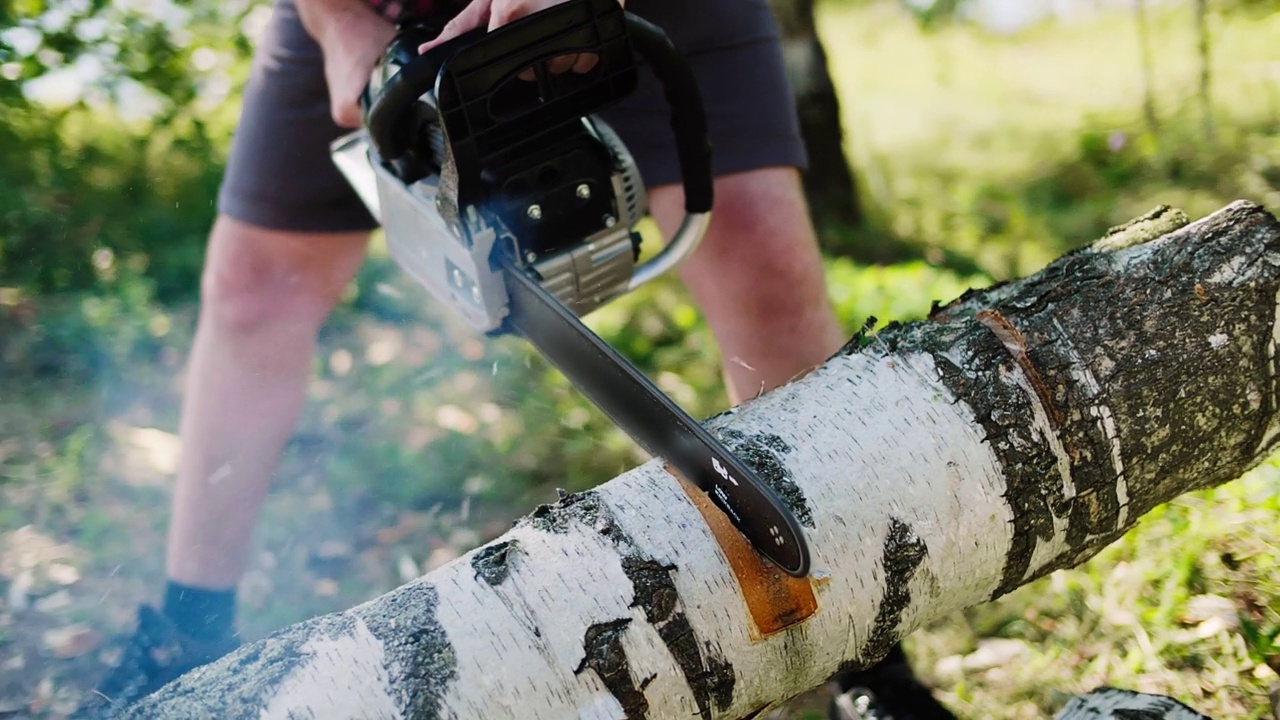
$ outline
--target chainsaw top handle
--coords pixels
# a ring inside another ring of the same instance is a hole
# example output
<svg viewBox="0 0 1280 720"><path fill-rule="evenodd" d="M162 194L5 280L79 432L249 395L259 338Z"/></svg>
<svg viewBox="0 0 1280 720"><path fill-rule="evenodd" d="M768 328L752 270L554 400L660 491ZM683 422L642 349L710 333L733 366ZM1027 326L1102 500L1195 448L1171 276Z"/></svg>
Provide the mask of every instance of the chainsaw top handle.
<svg viewBox="0 0 1280 720"><path fill-rule="evenodd" d="M696 80L687 62L659 27L626 11L616 0L569 0L487 32L483 28L465 33L405 62L369 102L366 123L373 146L384 160L394 162L409 152L415 134L414 107L421 95L435 91L438 115L457 167L460 199L481 191L468 185L479 181L487 161L537 140L540 134L591 114L631 94L637 85L636 53L647 62L662 85L668 105L685 195L686 212L694 216L710 212L714 195L706 117ZM545 62L557 57L585 53L596 55L596 64L589 72L551 74Z"/></svg>

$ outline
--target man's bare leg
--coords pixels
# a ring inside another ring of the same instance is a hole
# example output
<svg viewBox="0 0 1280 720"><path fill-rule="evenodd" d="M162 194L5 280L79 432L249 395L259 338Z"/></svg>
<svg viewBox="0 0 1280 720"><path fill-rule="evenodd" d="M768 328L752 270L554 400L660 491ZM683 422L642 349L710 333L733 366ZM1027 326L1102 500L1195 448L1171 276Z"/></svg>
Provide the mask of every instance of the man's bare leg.
<svg viewBox="0 0 1280 720"><path fill-rule="evenodd" d="M796 170L789 168L769 168L719 177L716 182L716 199L710 227L699 249L682 265L681 276L710 325L719 346L730 401L735 405L807 372L827 359L847 340L828 299L819 249ZM670 237L683 215L683 192L679 186L660 186L649 193L652 212L664 234Z"/></svg>
<svg viewBox="0 0 1280 720"><path fill-rule="evenodd" d="M304 402L317 333L365 256L367 233L315 234L284 232L252 226L223 216L218 219L211 233L202 285L202 300L196 336L187 371L180 431L182 444L168 544L166 569L170 580L190 587L223 590L234 589L244 569L254 527L272 474Z"/></svg>

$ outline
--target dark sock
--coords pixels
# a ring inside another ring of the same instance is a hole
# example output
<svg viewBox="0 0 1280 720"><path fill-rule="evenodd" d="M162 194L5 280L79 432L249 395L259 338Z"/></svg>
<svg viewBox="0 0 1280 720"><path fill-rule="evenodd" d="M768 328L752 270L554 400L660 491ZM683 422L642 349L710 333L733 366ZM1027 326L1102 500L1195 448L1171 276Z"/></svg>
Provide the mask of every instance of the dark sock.
<svg viewBox="0 0 1280 720"><path fill-rule="evenodd" d="M202 641L210 641L229 637L233 632L236 598L236 590L211 590L193 587L170 581L166 585L163 612L184 633Z"/></svg>

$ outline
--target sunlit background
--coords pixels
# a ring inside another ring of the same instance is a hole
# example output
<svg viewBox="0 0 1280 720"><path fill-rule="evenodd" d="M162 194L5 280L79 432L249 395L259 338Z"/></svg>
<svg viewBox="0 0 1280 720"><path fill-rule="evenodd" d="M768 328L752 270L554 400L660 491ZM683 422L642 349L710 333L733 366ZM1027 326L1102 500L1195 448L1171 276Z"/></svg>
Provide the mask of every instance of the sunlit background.
<svg viewBox="0 0 1280 720"><path fill-rule="evenodd" d="M1 0L0 54L0 717L64 717L116 652L110 638L130 628L138 602L155 600L163 579L163 540L178 445L174 432L185 357L192 334L203 245L251 51L270 13L264 2L191 0ZM1280 4L1273 0L969 0L819 0L815 17L839 99L860 224L823 225L832 295L851 335L868 318L908 320L970 288L1025 274L1161 202L1181 207L1195 219L1241 197L1280 211ZM514 518L556 494L597 485L642 459L628 440L520 342L480 339L436 309L389 261L379 243L324 332L304 420L286 453L260 527L253 565L240 590L245 639L371 598L503 532ZM1158 508L1135 531L1090 562L916 634L907 646L942 699L966 718L1050 717L1069 696L1105 684L1171 695L1218 719L1270 717L1268 692L1280 679L1280 469L1271 462L1239 481ZM664 281L618 301L591 317L591 323L697 417L717 412L725 403L711 336L681 287ZM822 717L820 695L797 699L780 717Z"/></svg>

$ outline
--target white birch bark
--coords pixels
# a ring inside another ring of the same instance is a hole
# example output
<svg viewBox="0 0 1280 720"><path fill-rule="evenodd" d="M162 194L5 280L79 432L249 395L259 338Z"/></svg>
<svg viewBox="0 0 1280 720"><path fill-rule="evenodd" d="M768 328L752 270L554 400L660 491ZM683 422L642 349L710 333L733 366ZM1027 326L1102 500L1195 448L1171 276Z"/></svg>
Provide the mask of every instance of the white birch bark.
<svg viewBox="0 0 1280 720"><path fill-rule="evenodd" d="M1257 206L1240 202L1174 233L1153 220L1062 258L1031 278L966 296L919 322L861 336L814 373L708 422L729 445L780 490L805 526L815 562L810 579L787 582L774 572L755 576L732 541L717 535L677 481L655 460L585 493L539 508L501 538L368 604L292 626L181 679L126 713L131 718L310 718L747 718L826 681L836 670L866 667L911 630L1088 558L1117 538L1153 507L1184 492L1229 481L1265 457L1277 438L1276 307L1280 278L1280 224Z"/></svg>

